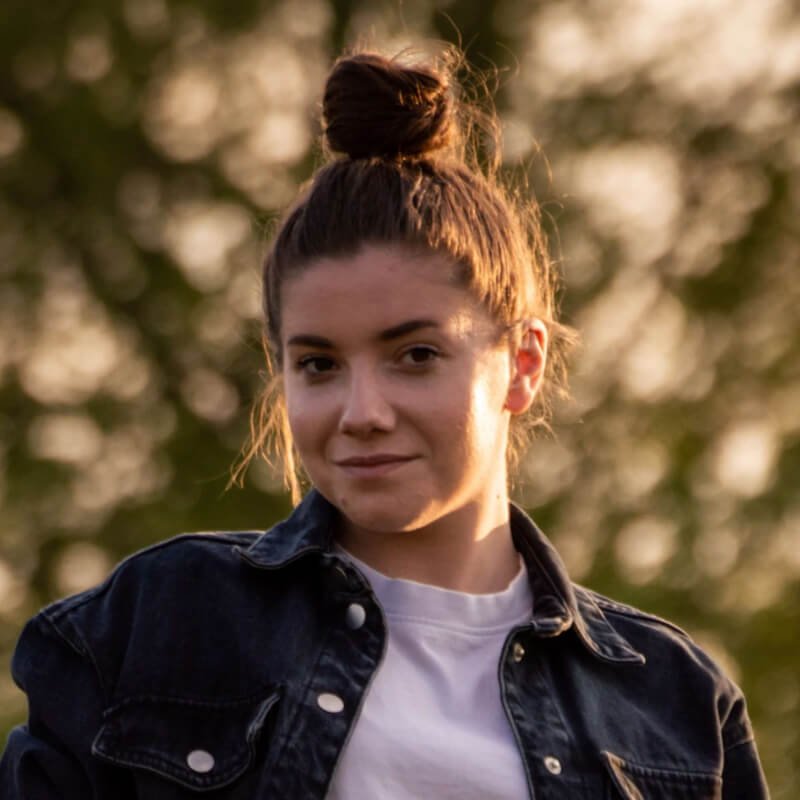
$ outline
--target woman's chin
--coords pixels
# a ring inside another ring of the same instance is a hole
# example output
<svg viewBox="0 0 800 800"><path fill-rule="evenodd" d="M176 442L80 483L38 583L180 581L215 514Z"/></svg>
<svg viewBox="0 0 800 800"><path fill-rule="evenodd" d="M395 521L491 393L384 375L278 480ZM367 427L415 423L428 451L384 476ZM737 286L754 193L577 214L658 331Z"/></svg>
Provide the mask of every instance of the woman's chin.
<svg viewBox="0 0 800 800"><path fill-rule="evenodd" d="M422 528L434 520L436 515L432 511L429 497L423 502L398 502L398 498L391 498L376 495L371 497L361 497L343 496L337 497L335 503L345 517L345 524L355 532L369 532L378 535L386 535L409 532Z"/></svg>

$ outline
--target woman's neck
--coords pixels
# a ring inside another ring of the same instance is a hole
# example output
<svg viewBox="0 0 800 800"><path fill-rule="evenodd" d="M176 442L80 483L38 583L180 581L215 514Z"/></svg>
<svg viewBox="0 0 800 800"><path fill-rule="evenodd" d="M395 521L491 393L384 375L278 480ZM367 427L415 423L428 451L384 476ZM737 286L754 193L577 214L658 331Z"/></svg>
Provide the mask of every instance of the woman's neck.
<svg viewBox="0 0 800 800"><path fill-rule="evenodd" d="M519 570L519 557L513 545L510 529L507 494L502 491L488 503L484 497L481 502L469 503L421 528L393 533L362 530L343 518L338 535L340 544L354 556L385 575L434 585L453 590L477 594L497 592L507 587Z"/></svg>

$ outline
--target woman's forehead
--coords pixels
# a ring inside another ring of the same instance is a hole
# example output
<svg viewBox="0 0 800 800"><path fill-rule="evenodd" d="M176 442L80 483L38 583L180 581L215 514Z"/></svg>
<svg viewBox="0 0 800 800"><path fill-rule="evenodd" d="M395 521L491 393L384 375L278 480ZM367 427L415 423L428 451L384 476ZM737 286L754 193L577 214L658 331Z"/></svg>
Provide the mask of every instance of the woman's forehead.
<svg viewBox="0 0 800 800"><path fill-rule="evenodd" d="M282 292L282 325L284 336L290 338L294 328L323 325L365 327L383 330L418 320L427 320L437 325L462 326L484 315L479 305L470 292L454 282L452 262L437 253L422 254L409 252L400 249L369 246L350 256L320 259L307 266L287 280Z"/></svg>
<svg viewBox="0 0 800 800"><path fill-rule="evenodd" d="M365 244L353 253L321 257L303 265L286 278L285 287L303 282L321 286L327 283L339 284L346 280L346 288L351 290L359 284L388 285L415 285L419 288L437 285L458 285L459 268L446 255L430 250L399 244Z"/></svg>

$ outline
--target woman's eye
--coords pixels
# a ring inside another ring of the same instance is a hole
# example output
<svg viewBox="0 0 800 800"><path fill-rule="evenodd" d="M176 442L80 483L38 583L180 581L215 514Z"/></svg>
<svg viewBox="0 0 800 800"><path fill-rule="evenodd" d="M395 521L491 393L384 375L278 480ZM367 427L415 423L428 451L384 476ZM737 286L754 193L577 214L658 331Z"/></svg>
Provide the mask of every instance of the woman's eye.
<svg viewBox="0 0 800 800"><path fill-rule="evenodd" d="M408 349L403 353L402 358L403 362L415 366L423 366L433 361L439 357L439 353L435 348L427 346L415 346Z"/></svg>
<svg viewBox="0 0 800 800"><path fill-rule="evenodd" d="M298 360L297 365L298 369L310 376L319 376L331 371L335 366L334 362L331 358L323 356L308 356Z"/></svg>

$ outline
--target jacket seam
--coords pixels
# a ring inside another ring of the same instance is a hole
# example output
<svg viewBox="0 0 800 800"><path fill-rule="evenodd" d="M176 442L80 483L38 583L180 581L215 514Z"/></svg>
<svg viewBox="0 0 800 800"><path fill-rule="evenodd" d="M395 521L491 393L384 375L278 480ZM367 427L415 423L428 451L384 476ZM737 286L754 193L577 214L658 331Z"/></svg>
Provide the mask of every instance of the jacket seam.
<svg viewBox="0 0 800 800"><path fill-rule="evenodd" d="M299 718L303 706L303 702L312 685L314 676L318 665L322 658L326 643L330 635L329 631L324 638L318 651L316 659L313 662L313 666L308 673L308 679L303 683L299 685L300 690L299 694L294 703L295 707L291 716L286 722L286 730L280 738L280 744L276 749L275 758L273 764L279 763L283 755L293 740L295 728L296 728L295 721Z"/></svg>
<svg viewBox="0 0 800 800"><path fill-rule="evenodd" d="M212 710L221 710L251 705L265 699L265 695L274 696L278 694L278 684L265 685L258 690L245 695L228 697L223 700L216 700L191 696L177 695L142 694L128 695L112 706L107 707L105 714L111 715L131 706L156 705L177 705L192 708L200 708Z"/></svg>
<svg viewBox="0 0 800 800"><path fill-rule="evenodd" d="M607 599L592 592L595 602L606 612L645 623L649 623L667 628L677 633L687 640L691 639L688 633L679 626L669 621L655 615L632 608L621 606Z"/></svg>
<svg viewBox="0 0 800 800"><path fill-rule="evenodd" d="M139 750L127 751L123 757L102 754L113 764L132 767L139 766L150 769L163 777L165 776L182 786L191 789L209 789L222 788L242 772L242 763L236 763L224 769L216 771L213 777L192 775L192 781L187 781L185 775L186 771L164 756L158 751L143 748Z"/></svg>
<svg viewBox="0 0 800 800"><path fill-rule="evenodd" d="M42 615L42 620L57 634L59 638L78 654L79 657L90 664L94 672L103 700L103 707L108 705L110 694L102 675L101 671L91 648L86 641L77 627L73 626L75 634L81 645L82 652L64 631L59 628L55 621L46 616Z"/></svg>
<svg viewBox="0 0 800 800"><path fill-rule="evenodd" d="M157 542L122 559L100 585L86 591L85 593L55 601L41 611L52 624L57 620L68 616L72 613L108 591L118 578L120 570L126 565L149 553L158 551L188 540L194 540L213 543L215 545L226 545L232 549L239 546L239 542L233 542L222 536L252 533L258 535L255 531L221 531L205 533L196 532L177 535L161 542Z"/></svg>
<svg viewBox="0 0 800 800"><path fill-rule="evenodd" d="M724 747L724 753L727 754L733 750L737 748L745 745L754 743L755 739L752 735L734 744Z"/></svg>

